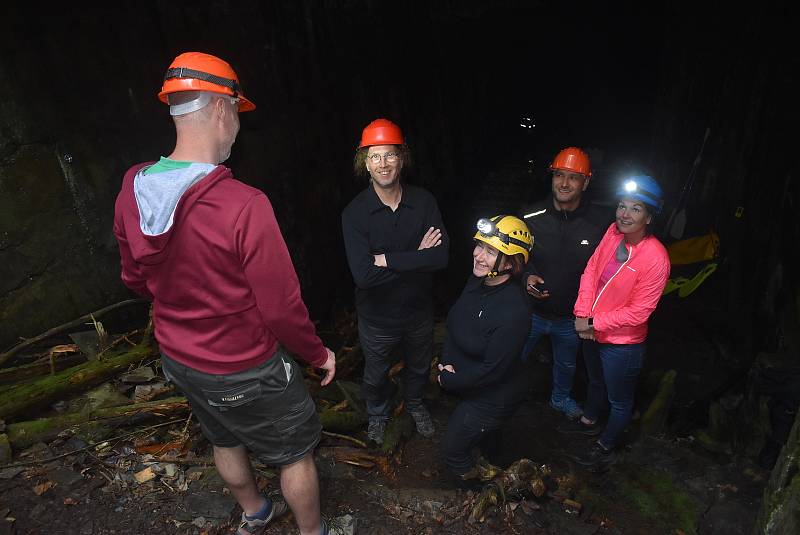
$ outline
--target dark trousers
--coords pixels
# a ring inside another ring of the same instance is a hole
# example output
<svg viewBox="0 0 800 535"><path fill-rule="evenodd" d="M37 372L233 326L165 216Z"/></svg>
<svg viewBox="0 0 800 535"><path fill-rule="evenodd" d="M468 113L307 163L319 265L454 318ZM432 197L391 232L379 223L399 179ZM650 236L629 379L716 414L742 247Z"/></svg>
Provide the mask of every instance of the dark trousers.
<svg viewBox="0 0 800 535"><path fill-rule="evenodd" d="M584 413L587 418L595 421L606 406L610 405L608 422L599 442L608 449L613 449L632 416L634 396L639 374L642 368L645 347L644 343L624 345L620 344L602 344L591 341L585 341L583 347L584 359L589 380L586 403Z"/></svg>
<svg viewBox="0 0 800 535"><path fill-rule="evenodd" d="M388 372L397 359L398 351L400 356L404 361L403 378L404 397L408 407L421 403L423 391L428 380L433 350L433 318L429 317L411 326L389 328L373 324L359 316L358 322L359 336L364 358L364 369L362 389L362 395L366 403L368 415L388 418L391 408L392 386L388 378Z"/></svg>
<svg viewBox="0 0 800 535"><path fill-rule="evenodd" d="M442 453L444 462L448 469L456 476L461 476L467 473L475 464L475 460L472 455L472 449L477 446L485 457L490 461L498 455L502 444L502 426L513 414L516 407L510 408L506 407L500 408L492 407L465 400L459 403L448 421L442 444Z"/></svg>

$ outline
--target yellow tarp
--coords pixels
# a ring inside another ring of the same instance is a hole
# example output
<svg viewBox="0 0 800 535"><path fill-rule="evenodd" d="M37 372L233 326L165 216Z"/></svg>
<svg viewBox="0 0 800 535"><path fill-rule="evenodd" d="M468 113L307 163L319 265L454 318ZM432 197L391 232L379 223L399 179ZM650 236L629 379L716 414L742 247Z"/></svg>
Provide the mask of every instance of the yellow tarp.
<svg viewBox="0 0 800 535"><path fill-rule="evenodd" d="M671 265L683 265L706 261L716 258L719 248L719 236L712 230L708 234L701 236L683 240L670 244L667 249Z"/></svg>

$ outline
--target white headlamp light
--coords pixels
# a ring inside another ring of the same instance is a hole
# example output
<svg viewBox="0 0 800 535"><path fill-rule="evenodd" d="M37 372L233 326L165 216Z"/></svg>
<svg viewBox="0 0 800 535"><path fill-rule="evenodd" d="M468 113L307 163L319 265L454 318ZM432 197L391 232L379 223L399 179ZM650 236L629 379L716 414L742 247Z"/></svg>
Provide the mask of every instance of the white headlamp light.
<svg viewBox="0 0 800 535"><path fill-rule="evenodd" d="M482 218L478 220L476 227L478 231L483 235L490 236L495 234L495 226L493 222L486 218Z"/></svg>

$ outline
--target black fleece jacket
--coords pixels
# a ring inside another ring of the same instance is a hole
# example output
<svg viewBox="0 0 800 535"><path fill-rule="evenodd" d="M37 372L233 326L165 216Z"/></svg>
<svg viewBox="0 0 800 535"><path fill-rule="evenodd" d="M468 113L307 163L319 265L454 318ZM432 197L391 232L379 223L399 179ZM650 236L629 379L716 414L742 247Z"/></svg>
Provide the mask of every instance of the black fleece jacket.
<svg viewBox="0 0 800 535"><path fill-rule="evenodd" d="M442 388L459 393L462 398L490 407L512 407L523 400L528 387L528 379L525 365L519 357L530 327L530 310L527 297L518 281L513 279L496 286L487 286L483 284L484 279L470 276L462 294L449 311L447 319L447 334L441 360L441 364L451 364L455 370L455 374L443 370L440 374Z"/></svg>

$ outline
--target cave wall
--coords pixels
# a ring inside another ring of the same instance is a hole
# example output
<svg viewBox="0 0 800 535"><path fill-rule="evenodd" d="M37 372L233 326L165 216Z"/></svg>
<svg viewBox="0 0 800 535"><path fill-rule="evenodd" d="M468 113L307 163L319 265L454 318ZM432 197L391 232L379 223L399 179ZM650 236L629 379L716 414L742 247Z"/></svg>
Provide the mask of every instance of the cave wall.
<svg viewBox="0 0 800 535"><path fill-rule="evenodd" d="M166 107L155 98L164 70L174 56L185 50L207 50L231 61L257 111L242 116L242 129L229 164L242 180L266 191L272 200L314 318L323 319L351 300L352 287L343 254L339 225L340 210L365 184L353 177L350 159L362 127L377 116L388 116L403 126L417 162L408 179L429 188L438 198L454 243L453 259L468 255L468 229L477 213L531 192L524 164L535 159L536 177L545 177L547 159L559 148L571 144L605 150L607 178L612 178L612 160L646 162L667 190L667 212L673 207L707 127L711 132L689 203L687 233L700 233L713 225L721 234L732 311L770 305L749 281L774 279L769 270L789 257L798 234L795 185L789 127L796 108L791 95L798 69L786 24L796 16L783 4L720 12L712 6L667 3L656 8L609 7L575 10L557 3L519 0L391 3L362 0L121 2L103 6L57 5L45 11L23 6L8 10L0 34L0 348L129 295L119 282L116 245L110 232L114 198L126 167L170 153L174 139ZM509 132L528 109L541 121L525 139ZM442 278L443 293L460 290L465 270L460 268ZM493 172L518 161L511 175ZM598 172L592 188L603 186L603 174ZM733 216L741 205L744 217Z"/></svg>
<svg viewBox="0 0 800 535"><path fill-rule="evenodd" d="M155 99L163 73L172 58L184 50L208 51L227 59L237 71L246 95L258 105L256 112L242 116L242 129L229 164L241 179L269 193L301 279L304 296L315 317L326 317L332 308L351 299L352 286L343 256L339 227L340 210L365 183L354 179L350 162L362 127L377 116L387 116L401 124L420 164L411 179L442 195L448 186L441 178L469 174L492 131L488 108L487 79L471 80L465 63L491 61L476 42L459 42L456 34L476 25L481 3L391 6L377 2L304 2L130 2L88 6L59 4L44 11L19 6L4 16L0 38L0 328L0 348L130 295L119 282L116 244L111 233L113 202L124 172L132 164L170 154L175 139L166 107ZM464 129L467 116L487 128Z"/></svg>
<svg viewBox="0 0 800 535"><path fill-rule="evenodd" d="M190 49L211 52L228 60L238 72L245 94L258 105L256 112L242 115L242 129L228 164L240 179L268 192L301 280L304 297L317 320L352 302L352 284L344 257L339 224L341 209L366 183L353 177L351 159L363 125L382 115L402 125L416 162L407 179L430 189L436 195L453 239L453 258L462 259L456 271L441 275L439 303L449 303L468 272L469 236L478 210L499 210L496 195L488 169L500 163L514 168L507 195L520 199L529 192L525 167L534 158L541 177L554 151L568 144L587 146L605 130L604 114L613 113L626 141L639 143L644 125L629 103L647 99L631 88L612 91L597 81L606 69L621 73L635 49L624 46L630 12L625 8L610 18L612 26L592 38L592 52L582 58L586 45L560 29L572 9L557 3L522 0L414 1L394 3L365 0L238 1L222 0L210 2L172 1L119 2L102 5L57 5L44 10L20 5L8 11L0 24L0 285L0 348L129 295L119 282L116 245L110 232L114 197L127 167L170 153L175 139L166 107L155 99L165 68L177 54ZM594 12L571 19L574 33L583 34L592 31ZM519 116L533 113L540 122L535 131L519 135ZM640 47L645 39L656 42L649 27L636 32ZM580 83L569 83L575 60L579 63ZM654 76L647 68L639 76Z"/></svg>
<svg viewBox="0 0 800 535"><path fill-rule="evenodd" d="M721 11L705 2L693 6L671 3L665 14L664 44L650 151L651 167L665 187L666 200L664 224L673 209L685 207L687 224L684 237L697 236L714 229L720 236L719 277L724 279L726 300L718 308L730 315L731 348L748 359L777 339L782 293L797 294L798 284L782 274L797 272L796 256L790 251L800 236L800 225L795 215L800 197L797 184L797 171L791 154L795 153L796 137L793 133L800 109L792 93L800 73L800 59L791 38L790 26L798 20L798 8L778 2ZM692 166L701 149L706 129L710 132L684 207L677 205ZM674 240L665 232L665 241Z"/></svg>

